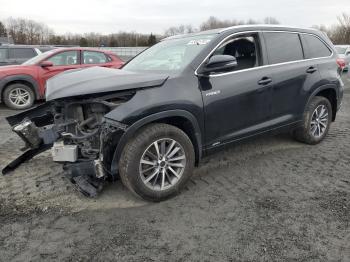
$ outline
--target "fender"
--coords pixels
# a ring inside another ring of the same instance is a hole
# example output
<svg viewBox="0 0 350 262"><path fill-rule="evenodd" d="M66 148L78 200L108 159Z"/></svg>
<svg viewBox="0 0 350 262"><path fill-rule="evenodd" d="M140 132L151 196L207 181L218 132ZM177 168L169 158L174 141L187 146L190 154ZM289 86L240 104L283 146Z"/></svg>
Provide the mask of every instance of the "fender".
<svg viewBox="0 0 350 262"><path fill-rule="evenodd" d="M139 120L127 128L125 133L121 137L114 153L111 165L111 170L110 168L112 174L118 174L118 163L123 150L128 140L142 127L150 123L163 119L170 117L181 117L185 118L190 121L194 130L195 134L195 140L196 144L194 147L196 154L196 163L197 165L202 156L202 138L201 133L198 122L194 116L190 112L183 110L170 110L150 115L146 117Z"/></svg>
<svg viewBox="0 0 350 262"><path fill-rule="evenodd" d="M338 108L339 110L339 101L340 103L339 95L339 91L336 85L334 84L325 84L320 86L313 91L309 97L306 104L304 108L307 108L311 101L316 95L318 93L322 91L327 89L331 89L335 91L336 93L337 110ZM335 111L334 113L336 113Z"/></svg>
<svg viewBox="0 0 350 262"><path fill-rule="evenodd" d="M41 98L39 91L39 85L38 83L32 76L24 74L19 74L21 75L15 75L7 76L1 79L0 80L0 95L1 93L0 101L1 103L1 100L3 92L4 89L7 84L14 81L25 81L29 83L33 86L33 90L35 94L37 100Z"/></svg>

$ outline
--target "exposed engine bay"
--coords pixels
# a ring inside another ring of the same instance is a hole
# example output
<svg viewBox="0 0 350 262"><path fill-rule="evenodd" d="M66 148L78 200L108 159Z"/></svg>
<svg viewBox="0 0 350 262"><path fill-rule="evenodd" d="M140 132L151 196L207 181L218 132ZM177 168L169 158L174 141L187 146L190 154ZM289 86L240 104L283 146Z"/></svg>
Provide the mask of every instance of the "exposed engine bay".
<svg viewBox="0 0 350 262"><path fill-rule="evenodd" d="M111 160L112 151L123 131L127 127L120 124L116 125L104 117L107 113L111 111L127 101L136 93L130 91L121 93L108 95L96 98L82 99L73 99L55 100L39 106L33 109L8 118L7 119L12 127L13 131L19 135L25 143L25 147L21 149L24 153L18 158L3 169L3 174L6 174L13 170L22 163L30 159L40 153L51 148L51 152L53 161L65 163L64 167L67 171L72 182L78 185L80 190L86 195L95 196L100 189L102 182L109 178L113 178L110 172L109 164Z"/></svg>

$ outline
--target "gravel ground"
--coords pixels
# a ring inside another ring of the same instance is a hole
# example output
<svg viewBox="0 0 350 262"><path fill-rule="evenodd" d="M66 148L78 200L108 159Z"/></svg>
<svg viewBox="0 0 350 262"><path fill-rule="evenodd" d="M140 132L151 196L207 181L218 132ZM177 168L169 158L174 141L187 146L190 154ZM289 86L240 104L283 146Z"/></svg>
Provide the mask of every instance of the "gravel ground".
<svg viewBox="0 0 350 262"><path fill-rule="evenodd" d="M97 199L87 199L77 192L64 176L60 166L51 161L49 154L43 154L24 164L11 175L0 178L0 261L210 261L350 261L350 117L350 89L345 93L343 106L325 141L317 146L308 146L294 141L287 135L255 139L217 153L205 159L182 194L175 198L158 204L151 204L135 198L118 182L107 187ZM17 155L22 142L10 131L3 118L14 112L0 107L0 166L2 167ZM350 82L344 78L349 88Z"/></svg>

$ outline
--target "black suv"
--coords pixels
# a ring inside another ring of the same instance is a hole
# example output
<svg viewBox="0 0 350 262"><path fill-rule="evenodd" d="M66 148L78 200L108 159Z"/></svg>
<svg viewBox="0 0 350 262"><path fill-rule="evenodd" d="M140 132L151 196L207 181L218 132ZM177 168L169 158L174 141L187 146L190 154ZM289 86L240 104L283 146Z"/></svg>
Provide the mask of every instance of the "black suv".
<svg viewBox="0 0 350 262"><path fill-rule="evenodd" d="M316 30L274 26L240 26L168 38L140 54L119 70L95 67L87 69L68 71L48 81L46 95L47 103L20 114L7 118L14 131L25 141L28 150L3 170L4 175L35 155L52 147L53 160L64 163L70 178L84 193L94 196L104 180L119 178L133 192L147 200L160 201L174 195L185 185L201 158L212 150L256 135L279 131L290 131L298 141L310 144L317 144L326 136L341 104L343 87L333 45L324 34Z"/></svg>

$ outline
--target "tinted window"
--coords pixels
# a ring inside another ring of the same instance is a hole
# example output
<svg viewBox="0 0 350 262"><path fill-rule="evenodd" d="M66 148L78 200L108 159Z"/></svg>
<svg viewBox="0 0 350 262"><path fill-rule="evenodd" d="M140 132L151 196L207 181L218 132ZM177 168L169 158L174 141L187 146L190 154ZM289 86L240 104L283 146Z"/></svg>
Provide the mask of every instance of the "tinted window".
<svg viewBox="0 0 350 262"><path fill-rule="evenodd" d="M47 59L49 61L53 63L53 65L57 66L68 65L74 65L78 64L78 51L65 51L67 52L62 52L55 55Z"/></svg>
<svg viewBox="0 0 350 262"><path fill-rule="evenodd" d="M96 64L107 63L107 59L105 55L104 54L100 52L90 51L83 51L83 63L86 64Z"/></svg>
<svg viewBox="0 0 350 262"><path fill-rule="evenodd" d="M327 57L331 55L331 52L327 46L317 37L312 35L304 34L302 36L304 48L305 56L305 58L310 59L310 58Z"/></svg>
<svg viewBox="0 0 350 262"><path fill-rule="evenodd" d="M22 59L31 58L35 56L36 56L36 54L33 49L29 48L12 48L8 50L10 51L9 52L10 58L18 59Z"/></svg>
<svg viewBox="0 0 350 262"><path fill-rule="evenodd" d="M303 58L303 53L300 40L298 34L294 33L277 33L271 32L273 33L264 33L266 45L267 45L268 55L270 64L272 64L302 60Z"/></svg>
<svg viewBox="0 0 350 262"><path fill-rule="evenodd" d="M7 49L0 49L0 62L2 62L6 61L7 57Z"/></svg>

